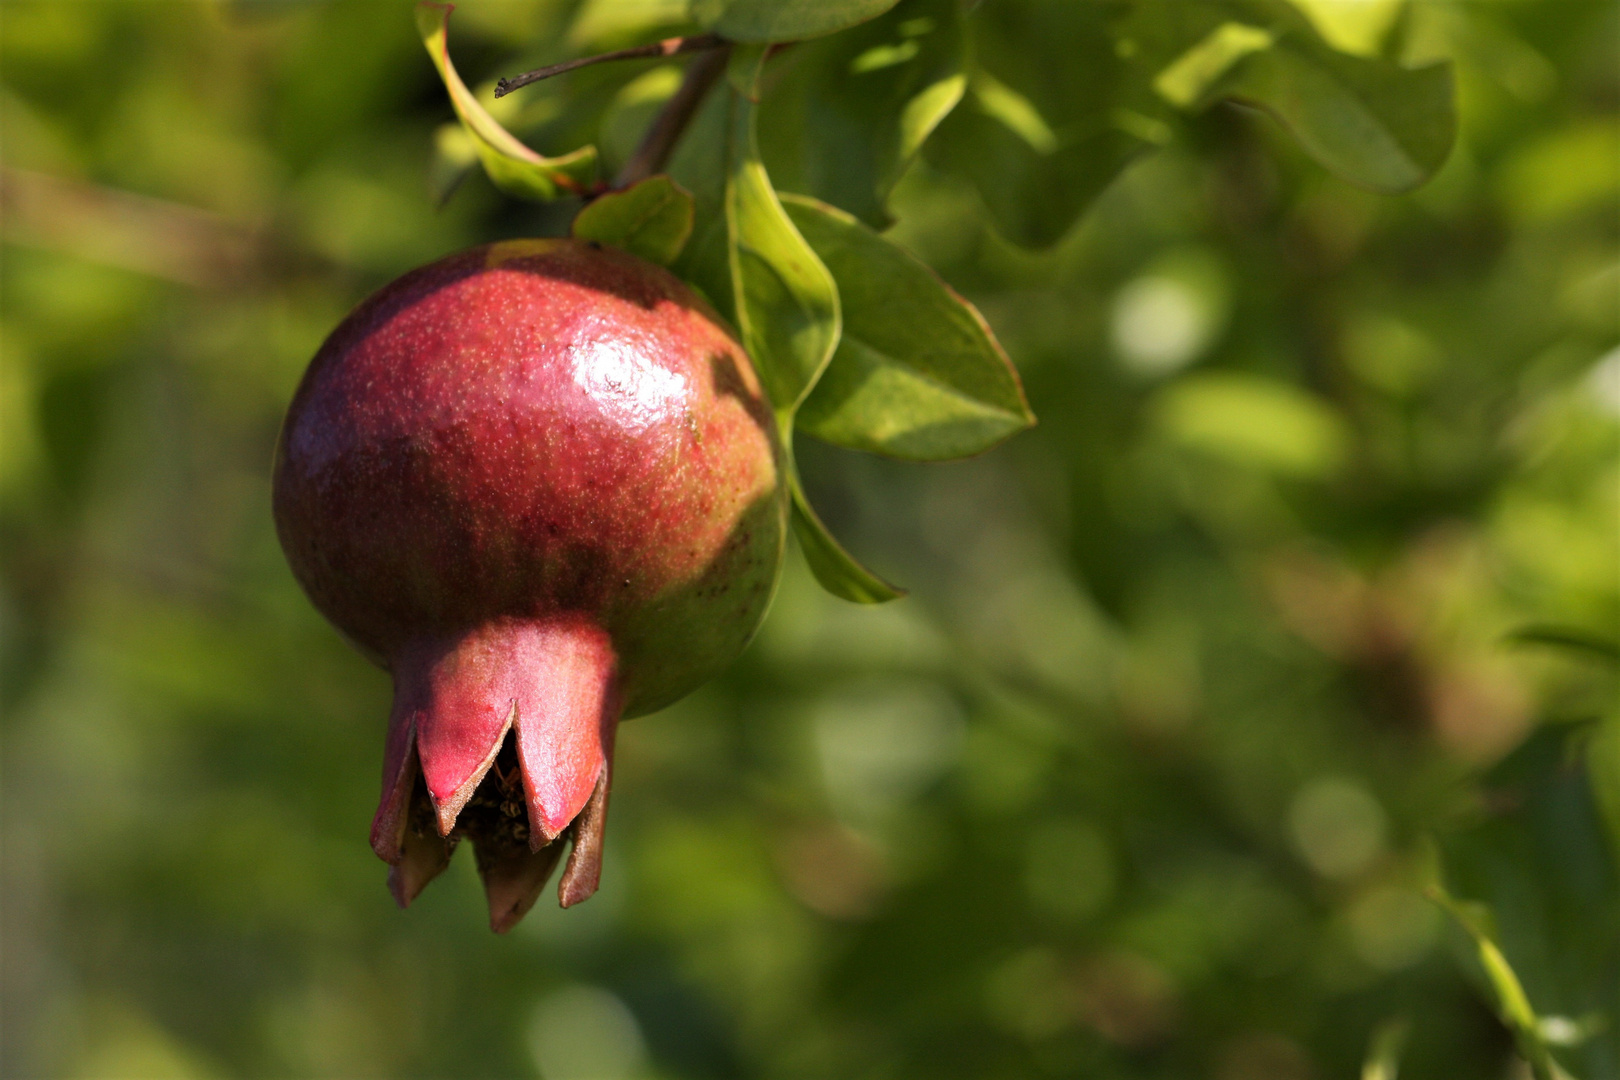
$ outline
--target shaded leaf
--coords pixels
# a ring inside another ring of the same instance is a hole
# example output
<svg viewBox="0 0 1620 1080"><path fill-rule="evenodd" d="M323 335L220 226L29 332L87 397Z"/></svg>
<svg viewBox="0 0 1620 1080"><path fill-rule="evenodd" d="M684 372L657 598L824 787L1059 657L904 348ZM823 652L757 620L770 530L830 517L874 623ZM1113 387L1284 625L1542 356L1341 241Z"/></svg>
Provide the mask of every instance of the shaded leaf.
<svg viewBox="0 0 1620 1080"><path fill-rule="evenodd" d="M934 166L967 178L979 193L998 231L1013 243L1040 248L1060 240L1089 205L1137 155L1169 135L1157 121L1122 110L1117 87L1126 81L1128 66L1116 51L1109 29L1113 6L1089 3L983 4L969 19L975 54L964 100L941 123L924 151Z"/></svg>
<svg viewBox="0 0 1620 1080"><path fill-rule="evenodd" d="M711 92L678 145L667 167L669 176L692 195L694 202L694 227L691 237L670 268L705 296L723 316L735 324L736 318L729 252L729 238L726 213L727 158L734 93L724 85Z"/></svg>
<svg viewBox="0 0 1620 1080"><path fill-rule="evenodd" d="M896 0L691 0L691 15L695 20L732 41L748 43L792 41L830 34L876 17L895 5Z"/></svg>
<svg viewBox="0 0 1620 1080"><path fill-rule="evenodd" d="M1610 845L1615 866L1620 866L1620 711L1616 711L1598 722L1587 744L1586 766L1594 802L1600 812Z"/></svg>
<svg viewBox="0 0 1620 1080"><path fill-rule="evenodd" d="M478 157L492 182L502 191L515 197L546 201L581 193L595 182L598 152L590 145L560 157L547 158L527 147L491 117L461 80L449 56L447 45L447 20L455 5L426 2L416 5L417 23L421 38L448 91L454 109L470 137Z"/></svg>
<svg viewBox="0 0 1620 1080"><path fill-rule="evenodd" d="M1016 371L979 313L919 260L843 212L803 196L786 195L782 198L791 218L837 281L843 312L843 331L834 358L799 412L797 422L804 431L837 445L913 460L945 460L978 454L1034 423Z"/></svg>
<svg viewBox="0 0 1620 1080"><path fill-rule="evenodd" d="M692 233L694 218L694 198L666 175L655 175L625 190L602 195L583 208L573 221L572 232L574 236L610 244L661 265L668 265L678 257Z"/></svg>
<svg viewBox="0 0 1620 1080"><path fill-rule="evenodd" d="M1594 742L1603 739L1601 726L1543 724L1482 779L1491 810L1468 826L1443 835L1446 881L1433 893L1467 928L1491 997L1527 1059L1542 1077L1563 1075L1549 1047L1572 1048L1571 1059L1583 1062L1582 1075L1602 1075L1601 1061L1612 1060L1612 1037L1579 1046L1591 1015L1614 1016L1620 1001L1620 983L1614 978L1620 945L1620 873L1598 793L1602 777L1588 774Z"/></svg>
<svg viewBox="0 0 1620 1080"><path fill-rule="evenodd" d="M1167 16L1161 5L1139 4L1127 34L1140 46L1157 96L1182 110L1198 111L1225 99L1263 110L1279 121L1317 162L1348 181L1391 194L1412 189L1432 176L1449 156L1456 125L1450 65L1442 62L1411 70L1383 60L1347 55L1331 48L1298 9L1274 0L1220 0L1202 5L1180 5Z"/></svg>
<svg viewBox="0 0 1620 1080"><path fill-rule="evenodd" d="M761 151L779 186L809 194L842 208L877 228L891 222L886 207L889 192L938 124L957 106L966 89L966 39L958 0L905 0L886 14L854 30L800 46L777 61L788 69L762 103Z"/></svg>
<svg viewBox="0 0 1620 1080"><path fill-rule="evenodd" d="M1409 191L1432 177L1448 157L1455 137L1456 123L1451 65L1443 61L1416 70L1285 41L1243 60L1223 89L1224 96L1262 108L1286 126L1310 155L1341 178L1388 194Z"/></svg>
<svg viewBox="0 0 1620 1080"><path fill-rule="evenodd" d="M1612 665L1620 662L1620 642L1581 627L1550 624L1533 624L1516 629L1507 636L1510 642L1521 645L1538 645L1571 651Z"/></svg>
<svg viewBox="0 0 1620 1080"><path fill-rule="evenodd" d="M793 528L808 565L819 583L833 595L855 603L878 604L901 598L906 592L891 585L864 567L849 554L828 531L806 499L795 466L790 471Z"/></svg>

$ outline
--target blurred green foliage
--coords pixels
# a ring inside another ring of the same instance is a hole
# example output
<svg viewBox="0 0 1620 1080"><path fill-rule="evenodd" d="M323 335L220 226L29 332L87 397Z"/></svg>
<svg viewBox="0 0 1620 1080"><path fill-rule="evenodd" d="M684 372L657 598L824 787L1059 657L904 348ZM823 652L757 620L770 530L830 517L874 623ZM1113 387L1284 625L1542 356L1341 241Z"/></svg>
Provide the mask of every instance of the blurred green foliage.
<svg viewBox="0 0 1620 1080"><path fill-rule="evenodd" d="M366 843L389 687L306 604L283 563L269 522L267 467L280 413L321 338L362 295L404 270L471 242L567 231L573 205L516 205L474 174L436 205L471 159L405 2L6 2L0 9L0 319L0 687L4 708L0 1069L16 1077L1217 1077L1509 1077L1516 1048L1586 1080L1620 1077L1620 319L1620 9L1606 2L1297 1L1327 40L1352 54L1455 64L1460 138L1436 179L1408 196L1374 195L1324 173L1271 118L1232 106L1099 136L1090 154L1020 159L975 128L1014 98L1060 120L1074 100L1115 101L1140 74L1091 33L1106 11L1075 3L1057 53L1020 65L1001 37L1029 4L988 0L972 13L988 73L894 187L890 233L980 306L1021 371L1040 426L979 460L921 469L799 441L807 486L835 533L912 596L876 610L828 598L794 561L761 637L733 672L674 708L624 727L602 892L568 913L543 904L507 939L490 936L470 859L401 914ZM465 0L452 47L468 83L651 36L685 14L666 0ZM586 69L490 109L547 155L593 140L616 167L674 81L670 66L641 62ZM768 129L761 149L784 189L816 191L815 158ZM1515 1013L1487 959L1498 945L1535 1017ZM1159 141L1067 227L1115 162ZM906 157L857 130L858 153L896 168ZM1479 941L1424 896L1441 882ZM879 192L848 208L880 223ZM836 120L847 101L804 102Z"/></svg>

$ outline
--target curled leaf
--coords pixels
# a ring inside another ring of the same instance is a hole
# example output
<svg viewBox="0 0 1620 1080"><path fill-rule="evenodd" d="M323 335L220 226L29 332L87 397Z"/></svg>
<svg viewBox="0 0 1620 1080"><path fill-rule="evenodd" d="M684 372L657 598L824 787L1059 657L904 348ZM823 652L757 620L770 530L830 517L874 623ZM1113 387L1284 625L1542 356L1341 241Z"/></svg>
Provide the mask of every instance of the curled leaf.
<svg viewBox="0 0 1620 1080"><path fill-rule="evenodd" d="M447 52L447 21L455 5L425 1L416 7L417 24L424 44L447 89L452 104L489 178L500 190L512 196L539 201L549 201L586 191L596 182L597 152L594 146L586 146L560 157L548 158L532 150L504 128L482 107L460 78Z"/></svg>
<svg viewBox="0 0 1620 1080"><path fill-rule="evenodd" d="M725 209L736 324L778 415L789 416L806 397L832 357L841 333L841 310L835 280L789 218L759 158L753 129L758 107L740 94L733 94Z"/></svg>

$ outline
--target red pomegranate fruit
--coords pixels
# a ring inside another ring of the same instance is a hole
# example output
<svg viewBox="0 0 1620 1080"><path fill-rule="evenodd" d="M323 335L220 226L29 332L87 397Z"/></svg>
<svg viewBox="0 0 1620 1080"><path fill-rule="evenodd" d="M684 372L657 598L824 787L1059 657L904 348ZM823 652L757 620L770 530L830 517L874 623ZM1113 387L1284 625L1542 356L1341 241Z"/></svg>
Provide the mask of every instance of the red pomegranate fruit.
<svg viewBox="0 0 1620 1080"><path fill-rule="evenodd" d="M473 248L407 274L363 302L323 343L294 397L278 443L273 502L277 531L294 573L317 608L365 654L392 673L394 691L372 847L391 867L389 887L402 907L445 867L460 837L471 839L496 932L508 930L532 906L570 838L572 846L558 894L565 908L597 888L617 721L664 707L717 673L739 654L764 616L781 562L787 513L777 432L749 358L708 306L670 273L627 254L572 240L522 240Z"/></svg>

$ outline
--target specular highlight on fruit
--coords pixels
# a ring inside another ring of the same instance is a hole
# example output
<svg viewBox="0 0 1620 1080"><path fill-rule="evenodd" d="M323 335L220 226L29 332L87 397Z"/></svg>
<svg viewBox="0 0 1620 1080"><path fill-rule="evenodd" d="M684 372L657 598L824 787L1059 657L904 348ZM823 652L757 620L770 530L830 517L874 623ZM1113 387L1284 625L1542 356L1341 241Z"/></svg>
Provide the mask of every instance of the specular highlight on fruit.
<svg viewBox="0 0 1620 1080"><path fill-rule="evenodd" d="M787 505L776 428L748 357L704 302L668 272L629 255L574 240L523 240L477 247L411 272L367 299L327 338L295 394L277 447L273 505L278 534L295 575L319 610L363 652L393 674L394 696L371 846L390 865L389 888L404 907L446 866L461 837L471 841L497 933L512 927L532 905L571 842L558 896L565 907L591 896L598 881L617 723L670 704L724 668L744 647L763 618L780 567Z"/></svg>

